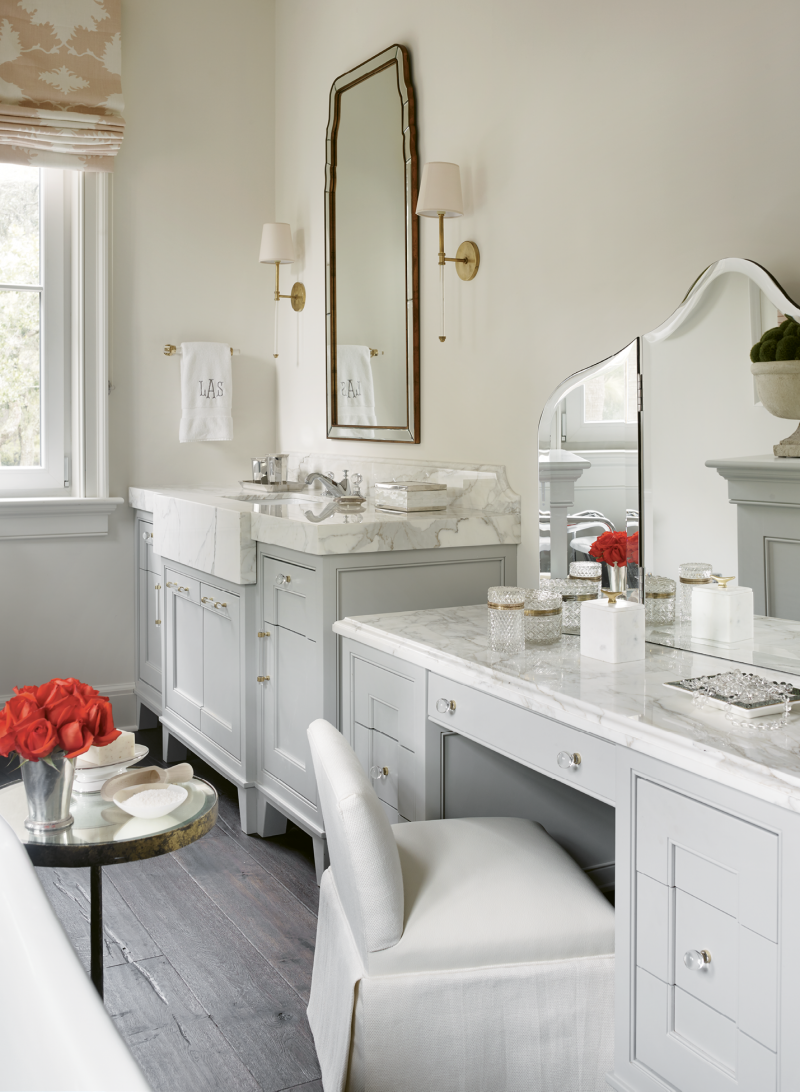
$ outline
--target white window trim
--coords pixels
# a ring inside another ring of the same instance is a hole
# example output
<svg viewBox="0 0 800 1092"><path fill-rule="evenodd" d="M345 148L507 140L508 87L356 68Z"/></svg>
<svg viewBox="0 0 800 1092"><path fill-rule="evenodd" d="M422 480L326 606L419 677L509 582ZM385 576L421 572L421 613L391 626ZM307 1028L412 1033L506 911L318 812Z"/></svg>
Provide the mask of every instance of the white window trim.
<svg viewBox="0 0 800 1092"><path fill-rule="evenodd" d="M108 534L108 518L124 500L119 497L109 497L108 428L109 349L111 174L76 172L72 179L71 314L71 454L70 495L31 496L11 495L0 496L0 539L89 536Z"/></svg>

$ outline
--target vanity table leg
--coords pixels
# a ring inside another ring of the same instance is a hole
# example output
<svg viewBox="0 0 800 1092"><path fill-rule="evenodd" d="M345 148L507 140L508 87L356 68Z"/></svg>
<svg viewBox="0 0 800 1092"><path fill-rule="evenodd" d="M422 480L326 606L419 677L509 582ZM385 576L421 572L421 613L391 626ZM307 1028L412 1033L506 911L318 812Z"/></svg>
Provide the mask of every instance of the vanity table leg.
<svg viewBox="0 0 800 1092"><path fill-rule="evenodd" d="M101 998L104 996L103 979L104 946L103 939L102 900L102 865L90 865L90 940L91 962L91 979Z"/></svg>
<svg viewBox="0 0 800 1092"><path fill-rule="evenodd" d="M325 869L330 863L327 847L327 838L319 836L312 836L316 877L317 885L321 883L322 876Z"/></svg>

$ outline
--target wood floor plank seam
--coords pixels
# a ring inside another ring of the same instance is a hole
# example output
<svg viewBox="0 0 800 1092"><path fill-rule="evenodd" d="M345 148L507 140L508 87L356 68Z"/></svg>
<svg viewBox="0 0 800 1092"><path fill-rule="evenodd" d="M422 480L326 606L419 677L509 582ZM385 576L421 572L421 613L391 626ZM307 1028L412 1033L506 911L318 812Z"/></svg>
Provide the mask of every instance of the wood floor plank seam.
<svg viewBox="0 0 800 1092"><path fill-rule="evenodd" d="M228 823L223 819L217 821L217 829L221 830L236 845L240 846L253 862L257 865L277 884L290 895L292 899L300 904L304 909L308 911L317 919L318 913L301 900L276 874L265 866L256 856L251 853L246 844L233 837L228 828Z"/></svg>
<svg viewBox="0 0 800 1092"><path fill-rule="evenodd" d="M178 855L174 856L186 874L197 886L204 896L212 903L239 934L273 969L298 998L304 1006L307 1006L307 1001L292 982L288 980L280 967L266 954L261 950L217 901L199 882L185 866Z"/></svg>

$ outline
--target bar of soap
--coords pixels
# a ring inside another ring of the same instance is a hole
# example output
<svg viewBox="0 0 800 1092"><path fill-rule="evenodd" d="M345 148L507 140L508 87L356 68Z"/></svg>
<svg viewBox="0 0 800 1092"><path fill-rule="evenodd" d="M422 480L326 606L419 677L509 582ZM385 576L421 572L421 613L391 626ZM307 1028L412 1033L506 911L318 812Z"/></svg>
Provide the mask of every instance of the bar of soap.
<svg viewBox="0 0 800 1092"><path fill-rule="evenodd" d="M120 735L110 743L101 747L92 746L81 758L88 764L97 765L108 765L114 762L121 762L135 757L134 745L135 741L135 732L121 731Z"/></svg>

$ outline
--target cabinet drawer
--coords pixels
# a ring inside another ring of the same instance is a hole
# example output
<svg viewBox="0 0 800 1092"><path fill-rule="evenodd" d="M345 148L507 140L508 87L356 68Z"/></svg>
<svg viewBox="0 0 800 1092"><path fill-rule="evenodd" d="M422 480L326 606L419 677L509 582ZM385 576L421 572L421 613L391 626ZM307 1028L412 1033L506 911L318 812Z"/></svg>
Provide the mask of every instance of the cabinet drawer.
<svg viewBox="0 0 800 1092"><path fill-rule="evenodd" d="M389 821L398 822L397 816L414 819L416 812L414 785L413 754L389 736L356 723L354 727L354 749L361 764L367 773L379 799L387 807L393 809L395 817ZM378 776L376 768L388 771L382 776Z"/></svg>
<svg viewBox="0 0 800 1092"><path fill-rule="evenodd" d="M153 544L153 522L136 518L136 547L138 568L145 569L157 574L161 571L162 562L160 556L154 553Z"/></svg>
<svg viewBox="0 0 800 1092"><path fill-rule="evenodd" d="M201 595L201 585L199 581L166 568L164 574L166 590L195 604L200 605Z"/></svg>
<svg viewBox="0 0 800 1092"><path fill-rule="evenodd" d="M734 917L743 925L773 942L777 941L778 867L778 839L775 834L744 820L644 779L637 781L636 823L637 831L636 869L670 887L676 887Z"/></svg>
<svg viewBox="0 0 800 1092"><path fill-rule="evenodd" d="M548 775L609 802L615 799L615 749L613 744L470 688L430 673L428 688L428 715L447 728L465 735ZM580 755L581 763L566 769L559 767L557 759L560 752Z"/></svg>
<svg viewBox="0 0 800 1092"><path fill-rule="evenodd" d="M313 608L316 590L316 570L308 569L272 558L262 558L262 579L265 622L282 627L304 636L313 636Z"/></svg>
<svg viewBox="0 0 800 1092"><path fill-rule="evenodd" d="M413 716L414 684L412 680L363 659L354 657L352 661L353 669L354 710L355 720L366 727L377 730L413 750Z"/></svg>

